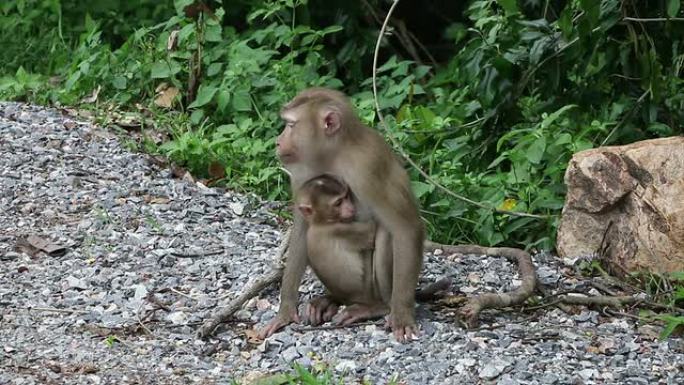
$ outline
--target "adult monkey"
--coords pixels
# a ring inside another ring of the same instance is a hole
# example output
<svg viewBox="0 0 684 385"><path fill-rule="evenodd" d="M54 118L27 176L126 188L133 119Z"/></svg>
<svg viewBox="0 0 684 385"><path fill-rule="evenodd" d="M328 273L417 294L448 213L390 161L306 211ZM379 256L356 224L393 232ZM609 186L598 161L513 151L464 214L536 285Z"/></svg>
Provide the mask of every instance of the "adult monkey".
<svg viewBox="0 0 684 385"><path fill-rule="evenodd" d="M389 146L377 132L364 125L355 114L346 96L341 92L323 88L310 88L301 92L280 111L286 125L276 142L276 152L285 167L291 174L291 185L294 193L308 179L326 173L336 175L348 184L358 201L358 206L364 208L392 237L393 270L392 275L392 288L388 324L397 340L402 342L418 334L414 313L415 291L423 256L424 229L420 216L417 202L411 190L407 173L400 164ZM288 256L281 286L281 304L277 315L260 333L261 338L269 336L284 326L294 321L299 322L297 310L299 285L308 261L306 239L307 226L301 215L295 211Z"/></svg>

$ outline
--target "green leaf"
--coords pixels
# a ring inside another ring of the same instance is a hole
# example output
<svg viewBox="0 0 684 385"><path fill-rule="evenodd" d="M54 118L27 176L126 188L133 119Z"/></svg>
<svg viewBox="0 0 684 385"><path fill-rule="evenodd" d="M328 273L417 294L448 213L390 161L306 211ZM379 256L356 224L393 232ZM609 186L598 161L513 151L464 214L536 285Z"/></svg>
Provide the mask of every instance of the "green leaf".
<svg viewBox="0 0 684 385"><path fill-rule="evenodd" d="M197 108L203 106L207 104L211 101L218 90L218 88L213 86L208 86L200 85L196 99L187 107L190 108Z"/></svg>
<svg viewBox="0 0 684 385"><path fill-rule="evenodd" d="M123 76L115 76L112 80L112 84L114 88L119 89L121 90L126 88L127 84L127 79Z"/></svg>
<svg viewBox="0 0 684 385"><path fill-rule="evenodd" d="M152 66L151 71L151 77L154 79L166 78L170 77L174 75L180 71L180 65L174 61L160 61L155 62Z"/></svg>
<svg viewBox="0 0 684 385"><path fill-rule="evenodd" d="M217 24L218 25L210 25L206 26L205 33L204 37L207 42L221 42L222 40L222 30L221 26Z"/></svg>
<svg viewBox="0 0 684 385"><path fill-rule="evenodd" d="M677 328L684 325L684 317L676 316L669 314L665 314L658 317L660 319L666 322L666 325L660 335L660 339L665 339L669 337Z"/></svg>
<svg viewBox="0 0 684 385"><path fill-rule="evenodd" d="M15 76L18 83L27 83L29 78L28 74L23 67L24 66L20 66L16 72ZM80 72L79 75L80 77Z"/></svg>
<svg viewBox="0 0 684 385"><path fill-rule="evenodd" d="M229 91L225 90L219 90L216 98L219 111L224 112L227 106L230 101L231 95Z"/></svg>
<svg viewBox="0 0 684 385"><path fill-rule="evenodd" d="M554 142L555 145L561 145L565 144L573 142L572 141L572 137L570 134L566 133L563 133L558 136L558 137Z"/></svg>
<svg viewBox="0 0 684 385"><path fill-rule="evenodd" d="M290 382L291 375L284 374L277 374L264 378L258 379L253 385L285 385L292 382Z"/></svg>
<svg viewBox="0 0 684 385"><path fill-rule="evenodd" d="M194 2L194 0L174 0L174 4L176 11L177 15L184 15L184 10L186 7Z"/></svg>
<svg viewBox="0 0 684 385"><path fill-rule="evenodd" d="M70 91L79 79L80 79L81 73L80 71L77 71L70 75L65 84L65 88Z"/></svg>
<svg viewBox="0 0 684 385"><path fill-rule="evenodd" d="M527 154L527 158L531 163L536 164L540 163L545 151L546 147L546 142L544 137L540 137L532 143L528 149Z"/></svg>
<svg viewBox="0 0 684 385"><path fill-rule="evenodd" d="M223 64L224 63L216 62L210 64L207 69L207 76L212 77L216 75L221 71Z"/></svg>
<svg viewBox="0 0 684 385"><path fill-rule="evenodd" d="M504 10L507 16L509 16L518 13L517 0L496 0L499 4Z"/></svg>
<svg viewBox="0 0 684 385"><path fill-rule="evenodd" d="M182 28L178 34L178 41L179 43L183 43L188 37L195 33L195 25L193 24L187 24Z"/></svg>
<svg viewBox="0 0 684 385"><path fill-rule="evenodd" d="M669 126L665 124L658 122L653 122L648 126L647 131L655 134L661 137L671 136L674 135L674 130Z"/></svg>
<svg viewBox="0 0 684 385"><path fill-rule="evenodd" d="M681 0L669 0L667 6L667 13L669 17L676 17L679 12L681 5Z"/></svg>
<svg viewBox="0 0 684 385"><path fill-rule="evenodd" d="M600 9L601 1L593 0L580 0L580 7L586 14L588 20L591 27L595 26L598 22L600 14Z"/></svg>
<svg viewBox="0 0 684 385"><path fill-rule="evenodd" d="M412 181L411 184L412 189L414 192L417 198L419 199L424 195L428 193L431 193L434 189L434 185L425 183L423 182L416 181Z"/></svg>
<svg viewBox="0 0 684 385"><path fill-rule="evenodd" d="M559 19L557 20L557 24L561 31L564 39L569 40L571 37L573 32L572 15L572 5L568 4L561 13Z"/></svg>
<svg viewBox="0 0 684 385"><path fill-rule="evenodd" d="M250 93L247 91L238 91L233 94L232 103L233 108L237 111L241 111L246 112L251 111L251 102Z"/></svg>
<svg viewBox="0 0 684 385"><path fill-rule="evenodd" d="M318 36L314 34L310 34L305 36L304 36L301 41L301 45L303 46L307 46L311 44L312 42L318 38Z"/></svg>
<svg viewBox="0 0 684 385"><path fill-rule="evenodd" d="M332 25L328 27L319 32L323 35L325 35L343 30L343 27L339 25Z"/></svg>
<svg viewBox="0 0 684 385"><path fill-rule="evenodd" d="M684 287L678 287L673 296L673 298L675 301L679 301L684 300Z"/></svg>
<svg viewBox="0 0 684 385"><path fill-rule="evenodd" d="M204 110L200 109L194 110L190 117L191 122L196 125L199 125L204 116Z"/></svg>

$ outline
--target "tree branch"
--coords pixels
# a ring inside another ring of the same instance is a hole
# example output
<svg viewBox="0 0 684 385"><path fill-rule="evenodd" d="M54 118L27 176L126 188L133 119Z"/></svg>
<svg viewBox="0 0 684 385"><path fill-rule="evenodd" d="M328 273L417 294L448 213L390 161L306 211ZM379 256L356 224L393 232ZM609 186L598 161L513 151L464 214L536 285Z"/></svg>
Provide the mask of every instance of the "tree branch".
<svg viewBox="0 0 684 385"><path fill-rule="evenodd" d="M429 241L425 243L426 249L441 249L448 253L469 254L496 256L504 257L513 262L517 263L522 284L519 288L507 293L496 294L492 293L485 293L468 299L459 312L463 317L468 327L472 328L477 326L480 312L485 309L509 307L523 303L533 294L537 284L537 278L535 268L529 253L520 249L504 247L485 247L477 245L442 245Z"/></svg>
<svg viewBox="0 0 684 385"><path fill-rule="evenodd" d="M225 322L250 299L258 295L264 289L277 282L282 278L284 266L284 257L288 250L290 235L290 229L288 229L283 236L282 241L277 252L279 263L270 273L257 279L245 290L225 307L218 310L213 314L198 328L197 335L200 338L205 339L213 335L219 325Z"/></svg>

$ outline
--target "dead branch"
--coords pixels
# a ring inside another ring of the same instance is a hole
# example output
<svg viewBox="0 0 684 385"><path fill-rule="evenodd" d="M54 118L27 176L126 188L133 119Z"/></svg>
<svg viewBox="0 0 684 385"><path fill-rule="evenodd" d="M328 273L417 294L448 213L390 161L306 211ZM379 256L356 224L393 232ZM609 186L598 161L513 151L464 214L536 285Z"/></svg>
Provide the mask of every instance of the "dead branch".
<svg viewBox="0 0 684 385"><path fill-rule="evenodd" d="M283 234L283 239L278 249L277 253L279 264L268 274L257 279L245 290L236 298L226 306L218 310L207 319L197 331L197 337L205 339L213 335L215 331L220 324L225 322L250 299L256 296L264 289L277 282L282 278L284 267L284 257L288 249L290 237L290 228Z"/></svg>
<svg viewBox="0 0 684 385"><path fill-rule="evenodd" d="M422 288L417 289L415 295L416 301L421 302L431 302L441 298L447 297L446 292L448 290L451 288L452 283L451 279L447 278L443 278Z"/></svg>
<svg viewBox="0 0 684 385"><path fill-rule="evenodd" d="M330 325L312 326L291 326L292 330L299 332L303 332L325 330L333 330L359 327L373 325L378 326L382 326L386 323L382 320L378 321L370 321L358 322L346 325L342 325L334 324Z"/></svg>
<svg viewBox="0 0 684 385"><path fill-rule="evenodd" d="M631 296L589 296L567 295L568 294L557 297L559 301L566 304L588 306L611 307L619 308L627 305L634 304L641 301L639 299Z"/></svg>
<svg viewBox="0 0 684 385"><path fill-rule="evenodd" d="M504 247L500 248L496 247L485 247L477 245L442 245L427 241L425 247L429 250L441 249L450 254L467 254L486 255L504 257L513 262L517 263L522 284L520 287L510 292L498 294L490 293L482 294L468 299L466 303L461 309L459 313L463 316L468 327L472 328L477 326L480 312L485 309L492 308L501 308L508 307L522 303L533 294L537 283L536 271L529 253L520 249Z"/></svg>
<svg viewBox="0 0 684 385"><path fill-rule="evenodd" d="M552 302L529 308L526 308L526 310L534 310L545 307L550 306L554 306L567 314L572 314L572 308L569 306L559 301L554 301ZM541 293L544 298L549 298L555 296L551 292L540 283L538 281L536 289Z"/></svg>

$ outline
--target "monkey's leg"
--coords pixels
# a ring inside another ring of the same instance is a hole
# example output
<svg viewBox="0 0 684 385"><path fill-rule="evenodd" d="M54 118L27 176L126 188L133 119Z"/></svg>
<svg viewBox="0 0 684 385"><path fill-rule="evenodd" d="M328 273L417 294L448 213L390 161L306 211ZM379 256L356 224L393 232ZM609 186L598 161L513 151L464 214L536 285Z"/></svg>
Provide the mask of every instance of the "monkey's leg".
<svg viewBox="0 0 684 385"><path fill-rule="evenodd" d="M342 311L337 314L332 320L334 324L343 325L349 325L353 323L382 317L388 314L390 309L387 305L380 303L375 304L355 304L348 306Z"/></svg>
<svg viewBox="0 0 684 385"><path fill-rule="evenodd" d="M329 295L323 295L313 299L306 305L305 320L303 320L313 326L317 326L323 323L330 321L338 311L339 307L338 303L332 299Z"/></svg>

